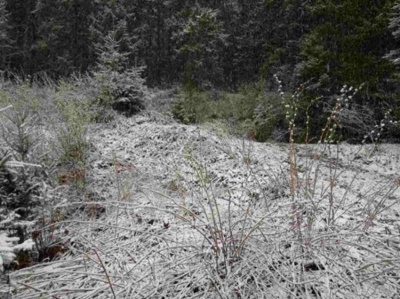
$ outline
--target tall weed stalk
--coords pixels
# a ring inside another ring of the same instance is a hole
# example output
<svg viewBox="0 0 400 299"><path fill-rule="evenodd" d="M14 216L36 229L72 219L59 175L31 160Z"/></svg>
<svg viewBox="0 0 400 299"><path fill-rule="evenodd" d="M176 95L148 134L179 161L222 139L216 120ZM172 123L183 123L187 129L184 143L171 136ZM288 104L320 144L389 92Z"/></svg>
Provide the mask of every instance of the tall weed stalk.
<svg viewBox="0 0 400 299"><path fill-rule="evenodd" d="M309 145L307 137L304 145L296 144L293 137L296 133L297 100L301 95L300 88L288 101L282 91L281 81L276 77L279 87L282 103L287 110L286 117L288 121L289 141L288 159L289 163L288 171L290 194L292 202L290 228L296 237L291 246L298 247L298 253L305 260L312 260L316 270L320 272L326 269L324 263L320 264L322 258L321 254L327 256L341 256L342 252L349 252L351 256L361 260L360 253L369 241L368 233L374 220L392 206L389 202L399 186L395 184L395 178L391 178L388 183L378 184L359 196L359 201L351 193L362 170L353 172L352 177L344 179L347 175L346 163L348 168L354 168L355 161L351 160L347 162L343 160L341 155L342 149L340 142L341 118L353 96L358 90L344 86L334 106L328 116L317 145ZM305 295L313 290L307 288L307 280L310 264L303 264L297 276L293 276L292 284L297 287L302 284L301 292ZM359 277L350 266L346 268L349 273L327 274L334 279L341 279L348 275L349 279ZM381 133L371 132L365 136L374 135L372 148L376 150ZM381 269L387 269L385 258L381 257L377 259ZM385 118L377 128L382 130L388 122L389 117L385 114ZM335 234L335 248L328 244L331 238L328 234ZM332 268L339 267L340 262L332 259L329 263ZM362 145L352 157L358 157L363 148ZM386 237L382 234L378 234L380 239ZM361 205L361 213L356 212Z"/></svg>

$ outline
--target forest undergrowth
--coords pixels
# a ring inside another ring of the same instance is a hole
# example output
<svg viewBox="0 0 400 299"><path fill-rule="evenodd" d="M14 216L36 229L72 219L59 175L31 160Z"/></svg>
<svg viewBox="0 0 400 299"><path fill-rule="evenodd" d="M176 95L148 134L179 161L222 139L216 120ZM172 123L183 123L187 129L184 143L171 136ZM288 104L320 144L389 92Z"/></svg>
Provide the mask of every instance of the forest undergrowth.
<svg viewBox="0 0 400 299"><path fill-rule="evenodd" d="M400 292L400 193L400 158L397 145L379 144L381 134L397 124L387 113L380 123L371 125L360 145L350 145L340 140L343 116L349 115L348 103L356 91L345 86L327 114L326 121L314 143L310 134L313 118L307 115L300 115L307 122L300 136L296 128L301 89L286 96L281 85L269 105L279 104L285 123L287 143L263 143L254 141L254 131L248 130L245 137L232 136L248 126L234 126L240 117L228 123L218 117L202 125L177 123L171 116L182 112L185 104L181 99L171 104L173 111L149 109L129 119L109 112L108 122L96 123L97 116L106 112L96 108L97 89L82 81L36 85L2 82L0 98L1 148L0 266L6 268L3 298L396 298ZM157 103L174 101L175 92L160 92L149 99L148 107L156 107ZM225 95L239 114L249 112L234 105L243 101L243 94ZM201 117L201 109L194 115Z"/></svg>

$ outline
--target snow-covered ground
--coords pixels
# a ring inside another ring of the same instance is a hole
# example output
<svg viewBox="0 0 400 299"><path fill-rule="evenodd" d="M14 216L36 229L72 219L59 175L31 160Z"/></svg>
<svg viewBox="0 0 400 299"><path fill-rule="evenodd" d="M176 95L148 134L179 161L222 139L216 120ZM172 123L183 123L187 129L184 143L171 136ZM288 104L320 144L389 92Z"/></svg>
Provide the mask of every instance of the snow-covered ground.
<svg viewBox="0 0 400 299"><path fill-rule="evenodd" d="M58 223L58 230L69 250L58 260L13 272L10 276L12 286L17 289L12 298L270 298L400 298L400 145L384 144L375 149L372 145L361 146L342 143L338 146L298 145L295 150L296 164L290 176L289 148L287 144L258 143L219 133L207 127L181 125L163 115L153 112L128 118L120 117L114 123L94 125L88 131L90 147L87 166L87 192L75 202L62 204L62 208L69 213L85 202L87 209ZM100 205L106 208L99 218L92 217L91 211Z"/></svg>

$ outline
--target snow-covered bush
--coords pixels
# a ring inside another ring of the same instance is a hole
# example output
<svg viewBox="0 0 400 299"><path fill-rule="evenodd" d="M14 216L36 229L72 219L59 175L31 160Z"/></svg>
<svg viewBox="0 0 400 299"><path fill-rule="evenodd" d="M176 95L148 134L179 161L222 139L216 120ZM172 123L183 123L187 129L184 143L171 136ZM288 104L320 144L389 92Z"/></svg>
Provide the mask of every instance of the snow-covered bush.
<svg viewBox="0 0 400 299"><path fill-rule="evenodd" d="M24 221L33 219L37 213L37 207L40 203L39 197L40 181L36 173L37 168L41 168L41 166L31 163L31 155L38 141L32 131L35 121L35 116L31 114L31 111L22 108L19 110L14 107L9 106L6 117L0 117L1 133L0 141L4 146L0 153L0 208L2 212L0 214L0 220L3 221L0 230L8 230L14 235L18 236L21 243L27 239L27 227L19 221L14 221L15 219ZM9 222L4 222L7 218ZM13 221L10 221L11 217Z"/></svg>
<svg viewBox="0 0 400 299"><path fill-rule="evenodd" d="M14 254L13 243L18 242L19 239L17 237L9 238L6 233L0 231L0 272L4 272L4 266L11 264L11 262L15 259L16 255Z"/></svg>
<svg viewBox="0 0 400 299"><path fill-rule="evenodd" d="M33 250L35 244L32 239L27 239L22 243L18 245L19 239L18 237L8 237L6 233L0 231L0 273L4 271L6 267L10 266L16 259L19 252L23 251L27 252ZM0 224L1 226L1 221Z"/></svg>

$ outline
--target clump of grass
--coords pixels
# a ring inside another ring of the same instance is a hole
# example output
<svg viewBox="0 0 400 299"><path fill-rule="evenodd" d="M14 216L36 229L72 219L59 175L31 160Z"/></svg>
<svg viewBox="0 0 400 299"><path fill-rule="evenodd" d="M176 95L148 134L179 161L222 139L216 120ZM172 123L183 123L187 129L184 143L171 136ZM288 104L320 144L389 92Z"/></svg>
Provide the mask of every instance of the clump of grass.
<svg viewBox="0 0 400 299"><path fill-rule="evenodd" d="M57 134L55 148L61 163L61 168L59 178L60 183L72 184L81 189L85 186L85 166L86 152L88 148L86 134L88 125L91 119L90 99L83 98L79 95L79 91L72 85L61 81L57 91L54 94L54 101L59 115L59 119L54 119L54 127L58 129L54 132Z"/></svg>

